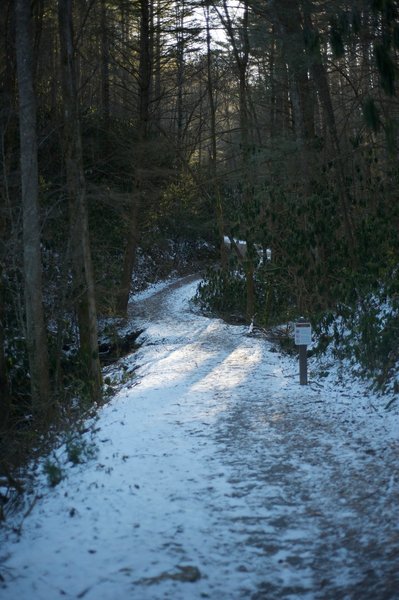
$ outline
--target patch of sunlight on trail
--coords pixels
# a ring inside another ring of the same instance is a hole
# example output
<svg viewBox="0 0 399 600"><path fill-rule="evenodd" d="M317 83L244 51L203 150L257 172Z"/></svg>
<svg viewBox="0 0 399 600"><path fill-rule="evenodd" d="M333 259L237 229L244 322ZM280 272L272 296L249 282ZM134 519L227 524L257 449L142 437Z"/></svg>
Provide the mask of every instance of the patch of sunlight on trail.
<svg viewBox="0 0 399 600"><path fill-rule="evenodd" d="M230 389L235 387L241 383L248 377L248 373L257 367L261 363L262 357L262 353L260 349L238 347L232 352L206 376L190 388L194 392L202 392L212 390L216 391Z"/></svg>
<svg viewBox="0 0 399 600"><path fill-rule="evenodd" d="M188 344L173 351L164 358L160 359L156 364L156 368L152 370L151 377L145 377L141 382L141 389L147 389L156 387L161 384L164 385L177 384L189 376L191 372L196 370L205 362L217 354L217 351L204 351L200 344Z"/></svg>

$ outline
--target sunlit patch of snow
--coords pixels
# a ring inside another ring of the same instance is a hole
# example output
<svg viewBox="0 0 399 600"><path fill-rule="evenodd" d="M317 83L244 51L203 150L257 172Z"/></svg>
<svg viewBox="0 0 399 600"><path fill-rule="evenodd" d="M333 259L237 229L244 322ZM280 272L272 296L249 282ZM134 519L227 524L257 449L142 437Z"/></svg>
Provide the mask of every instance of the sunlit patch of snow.
<svg viewBox="0 0 399 600"><path fill-rule="evenodd" d="M239 347L234 350L206 376L191 387L192 392L225 390L226 391L236 386L251 377L251 371L258 365L262 358L262 354L260 349L256 349L249 355L246 348Z"/></svg>
<svg viewBox="0 0 399 600"><path fill-rule="evenodd" d="M196 370L205 362L213 359L217 352L204 351L199 344L189 344L175 350L173 349L163 357L151 363L156 362L157 367L151 378L144 378L141 382L141 389L159 389L160 386L164 388L171 385L180 383Z"/></svg>

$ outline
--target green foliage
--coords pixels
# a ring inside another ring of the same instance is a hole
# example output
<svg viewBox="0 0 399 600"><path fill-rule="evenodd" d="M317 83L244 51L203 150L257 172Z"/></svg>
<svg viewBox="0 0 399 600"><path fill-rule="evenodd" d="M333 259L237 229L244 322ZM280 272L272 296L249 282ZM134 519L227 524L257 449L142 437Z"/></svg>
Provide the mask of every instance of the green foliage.
<svg viewBox="0 0 399 600"><path fill-rule="evenodd" d="M311 28L304 27L304 44L307 51L310 55L318 56L320 49L320 33Z"/></svg>
<svg viewBox="0 0 399 600"><path fill-rule="evenodd" d="M363 112L364 119L367 124L374 132L378 132L381 126L380 115L374 99L369 97L364 100L362 108Z"/></svg>
<svg viewBox="0 0 399 600"><path fill-rule="evenodd" d="M345 48L344 39L350 31L350 25L349 21L348 16L344 11L337 16L335 15L330 18L330 43L333 51L336 58L341 58L345 53Z"/></svg>
<svg viewBox="0 0 399 600"><path fill-rule="evenodd" d="M67 440L66 445L66 449L67 453L68 461L75 465L80 464L95 457L97 452L97 448L95 444L85 441L87 440L74 436Z"/></svg>
<svg viewBox="0 0 399 600"><path fill-rule="evenodd" d="M102 314L113 314L115 309L114 303L115 299L115 292L120 282L122 270L122 260L124 249L124 242L127 236L128 224L128 216L132 199L132 194L127 192L120 192L116 189L112 190L103 185L90 184L88 196L89 222L91 233L91 242L94 250L92 257L96 283L96 292L98 310Z"/></svg>
<svg viewBox="0 0 399 600"><path fill-rule="evenodd" d="M384 128L386 139L387 148L389 153L394 156L396 153L398 145L397 141L398 137L399 124L397 120L388 118L385 123Z"/></svg>
<svg viewBox="0 0 399 600"><path fill-rule="evenodd" d="M390 22L397 18L397 9L394 0L372 0L371 4L373 12L378 12L382 13L386 20Z"/></svg>
<svg viewBox="0 0 399 600"><path fill-rule="evenodd" d="M213 207L210 198L203 194L198 188L198 182L193 178L192 174L184 171L178 176L166 184L162 194L154 217L157 223L161 225L162 231L167 235L173 238L184 238L190 240L200 237L208 237L213 227L213 222L211 221L213 214Z"/></svg>
<svg viewBox="0 0 399 600"><path fill-rule="evenodd" d="M353 7L352 12L352 21L351 26L352 24L352 31L354 34L358 34L360 32L361 28L361 14L358 8L357 7Z"/></svg>
<svg viewBox="0 0 399 600"><path fill-rule="evenodd" d="M396 67L388 46L384 43L377 43L374 48L374 52L378 69L380 76L381 85L384 91L391 96L395 94L395 75Z"/></svg>
<svg viewBox="0 0 399 600"><path fill-rule="evenodd" d="M372 0L371 2L371 6L373 11L383 11L384 8L387 0Z"/></svg>
<svg viewBox="0 0 399 600"><path fill-rule="evenodd" d="M88 441L76 432L76 433L68 435L65 444L66 456L66 460L74 465L81 464L94 458L97 453L97 447L94 442ZM65 467L61 463L60 459L54 455L52 458L47 458L44 463L43 468L43 473L46 475L49 486L54 487L60 483L66 477Z"/></svg>
<svg viewBox="0 0 399 600"><path fill-rule="evenodd" d="M246 302L246 282L243 270L236 265L236 268L232 268L226 273L219 269L215 270L208 270L197 290L195 300L205 312L217 314L230 321L237 322L245 322ZM259 325L265 327L287 321L296 310L295 303L295 296L290 292L286 275L282 274L279 269L266 265L256 269L254 278L255 290L255 322Z"/></svg>
<svg viewBox="0 0 399 600"><path fill-rule="evenodd" d="M340 58L344 56L345 52L345 48L343 40L340 31L336 28L334 24L331 24L330 33L330 43L333 50L334 55L336 58Z"/></svg>
<svg viewBox="0 0 399 600"><path fill-rule="evenodd" d="M217 270L209 269L205 275L203 281L199 284L195 300L205 311L222 315L226 317L234 315L237 319L244 320L246 291L245 280L243 273L238 271L225 273L221 270Z"/></svg>
<svg viewBox="0 0 399 600"><path fill-rule="evenodd" d="M316 328L319 340L318 351L324 352L331 346L335 355L341 360L346 359L351 363L360 367L359 375L372 380L377 387L386 390L394 379L399 365L399 298L395 290L399 288L398 273L394 271L389 284L382 285L377 291L369 291L352 304L339 304L334 312L326 312L318 321Z"/></svg>
<svg viewBox="0 0 399 600"><path fill-rule="evenodd" d="M283 188L271 190L271 200L266 215L272 222L272 226L268 225L269 232L265 229L265 239L273 250L278 271L275 277L275 281L283 291L283 298L288 296L290 305L299 305L303 311L315 310L331 302L341 294L336 285L342 281L342 272L347 261L347 246L340 232L341 225L335 191L328 183L314 181L312 187L313 193L304 194L288 193ZM286 211L280 210L283 205Z"/></svg>
<svg viewBox="0 0 399 600"><path fill-rule="evenodd" d="M399 49L399 24L395 24L393 28L392 39L393 37L393 44L396 49Z"/></svg>
<svg viewBox="0 0 399 600"><path fill-rule="evenodd" d="M48 484L52 487L57 486L64 478L64 473L58 462L54 460L47 459L44 464L43 469L44 474L47 476Z"/></svg>

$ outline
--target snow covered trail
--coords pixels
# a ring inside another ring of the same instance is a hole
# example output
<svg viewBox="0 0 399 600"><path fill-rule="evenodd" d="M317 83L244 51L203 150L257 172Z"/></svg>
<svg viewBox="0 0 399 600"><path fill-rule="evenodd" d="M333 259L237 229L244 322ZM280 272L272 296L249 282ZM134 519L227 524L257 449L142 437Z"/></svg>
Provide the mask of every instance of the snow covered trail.
<svg viewBox="0 0 399 600"><path fill-rule="evenodd" d="M138 364L138 385L125 387L100 413L96 426L97 456L84 465L69 466L66 479L53 489L46 489L24 521L20 538L8 528L2 536L0 554L0 599L52 600L58 598L84 598L88 600L186 600L208 598L215 600L345 599L380 600L399 599L399 529L398 416L379 410L375 400L363 394L361 388L343 389L317 385L299 386L295 361L277 354L266 340L247 335L247 329L200 316L190 310L189 299L195 292L196 282L189 280L133 302L131 316L144 331L142 348L123 363Z"/></svg>

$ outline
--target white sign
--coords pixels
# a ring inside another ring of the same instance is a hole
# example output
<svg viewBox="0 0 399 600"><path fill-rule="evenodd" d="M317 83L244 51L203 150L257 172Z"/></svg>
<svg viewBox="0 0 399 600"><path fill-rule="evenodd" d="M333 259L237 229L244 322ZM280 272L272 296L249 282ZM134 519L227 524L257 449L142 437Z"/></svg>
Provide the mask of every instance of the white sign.
<svg viewBox="0 0 399 600"><path fill-rule="evenodd" d="M312 341L311 337L312 335L311 324L307 322L301 322L295 324L295 345L310 345Z"/></svg>

